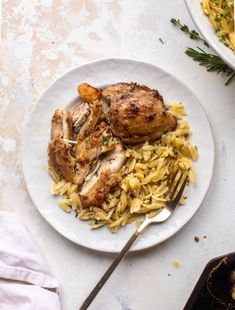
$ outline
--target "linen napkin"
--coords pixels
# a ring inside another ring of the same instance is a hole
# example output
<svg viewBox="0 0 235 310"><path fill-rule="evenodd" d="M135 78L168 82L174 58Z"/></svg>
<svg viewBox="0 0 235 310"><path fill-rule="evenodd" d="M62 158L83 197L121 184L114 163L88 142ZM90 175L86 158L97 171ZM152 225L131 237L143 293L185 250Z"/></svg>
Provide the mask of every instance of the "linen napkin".
<svg viewBox="0 0 235 310"><path fill-rule="evenodd" d="M0 310L16 310L14 309L28 310L34 309L41 310L56 310L60 309L59 290L59 285L56 279L51 273L47 264L41 253L21 220L15 215L9 212L0 211Z"/></svg>

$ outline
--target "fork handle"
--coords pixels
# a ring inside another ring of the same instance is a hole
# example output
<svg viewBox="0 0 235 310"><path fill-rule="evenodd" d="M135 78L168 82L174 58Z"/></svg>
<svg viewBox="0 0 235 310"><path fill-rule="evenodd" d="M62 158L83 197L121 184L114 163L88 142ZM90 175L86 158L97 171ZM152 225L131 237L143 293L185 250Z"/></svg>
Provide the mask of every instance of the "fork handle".
<svg viewBox="0 0 235 310"><path fill-rule="evenodd" d="M118 265L123 259L126 255L128 251L143 230L148 226L149 222L147 219L146 219L135 232L128 241L121 251L114 260L110 266L97 284L83 303L81 307L78 309L82 310L86 310L92 302L100 290L104 285L111 275Z"/></svg>

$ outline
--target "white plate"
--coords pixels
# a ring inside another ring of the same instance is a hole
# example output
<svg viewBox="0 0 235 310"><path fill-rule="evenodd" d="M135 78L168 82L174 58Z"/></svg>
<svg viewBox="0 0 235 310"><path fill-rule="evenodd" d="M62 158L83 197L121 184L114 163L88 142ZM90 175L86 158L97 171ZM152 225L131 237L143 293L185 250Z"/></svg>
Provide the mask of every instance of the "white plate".
<svg viewBox="0 0 235 310"><path fill-rule="evenodd" d="M141 250L157 244L165 240L177 232L193 215L199 207L208 189L212 175L214 158L214 144L210 126L206 114L198 100L188 88L177 79L163 70L150 64L130 60L118 59L108 59L82 66L68 72L59 79L43 94L31 115L24 133L22 156L23 170L29 194L42 216L61 234L68 239L82 246L99 251L110 252L118 252L136 228L134 223L122 228L115 234L110 233L105 226L97 230L91 230L88 223L77 219L74 215L63 212L58 206L56 197L51 196L49 191L51 179L47 171L47 145L50 135L50 124L53 111L57 108L63 108L76 98L76 85L82 82L87 82L97 87L118 82L128 82L133 81L157 89L163 96L166 102L173 100L182 101L188 113L188 120L193 133L191 141L199 147L199 158L195 165L197 180L196 186L190 186L187 202L185 206L178 207L172 217L165 223L149 227L131 250Z"/></svg>
<svg viewBox="0 0 235 310"><path fill-rule="evenodd" d="M208 43L210 47L214 49L214 50L229 66L235 70L235 55L231 49L227 48L224 44L219 41L219 39L216 34L215 31L208 18L204 13L200 4L200 0L185 0L186 5L191 16L198 29L202 35Z"/></svg>

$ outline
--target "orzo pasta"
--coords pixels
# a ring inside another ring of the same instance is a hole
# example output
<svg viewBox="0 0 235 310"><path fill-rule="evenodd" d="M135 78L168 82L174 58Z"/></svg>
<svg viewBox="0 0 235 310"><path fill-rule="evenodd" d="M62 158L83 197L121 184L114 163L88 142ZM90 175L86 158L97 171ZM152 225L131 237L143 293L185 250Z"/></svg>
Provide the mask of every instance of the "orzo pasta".
<svg viewBox="0 0 235 310"><path fill-rule="evenodd" d="M204 13L207 15L210 21L216 32L216 33L220 40L222 42L228 47L234 51L235 51L235 43L234 20L234 0L200 0Z"/></svg>

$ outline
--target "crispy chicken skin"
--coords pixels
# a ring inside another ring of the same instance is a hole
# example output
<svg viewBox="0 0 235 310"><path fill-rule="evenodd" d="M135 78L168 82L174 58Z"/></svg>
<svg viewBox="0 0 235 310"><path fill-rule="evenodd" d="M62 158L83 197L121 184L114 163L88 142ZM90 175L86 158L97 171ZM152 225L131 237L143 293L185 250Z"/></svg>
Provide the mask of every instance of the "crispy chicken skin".
<svg viewBox="0 0 235 310"><path fill-rule="evenodd" d="M72 138L73 133L72 132L72 116L70 112L66 110L61 110L57 109L54 113L51 124L51 140L48 145L48 163L49 167L53 172L52 174L65 179L70 182L74 182L74 170L75 162L74 158L71 153L71 147L69 142Z"/></svg>
<svg viewBox="0 0 235 310"><path fill-rule="evenodd" d="M94 129L102 113L102 106L100 101L101 95L101 91L98 89L89 85L85 83L78 85L77 90L78 90L79 97L86 102L78 105L76 110L73 113L74 129L77 133L77 142L79 143L91 133Z"/></svg>
<svg viewBox="0 0 235 310"><path fill-rule="evenodd" d="M59 177L63 177L66 181L70 182L75 183L75 172L74 174L75 161L74 157L71 154L71 149L68 143L64 143L66 142L61 138L57 138L49 142L48 149L48 155L49 159L48 162L50 169L53 169L54 173L56 173Z"/></svg>
<svg viewBox="0 0 235 310"><path fill-rule="evenodd" d="M86 83L82 83L78 85L77 88L78 93L81 99L86 102L92 102L100 99L102 94L100 89L94 87Z"/></svg>
<svg viewBox="0 0 235 310"><path fill-rule="evenodd" d="M102 93L103 98L109 106L108 119L114 135L119 137L124 143L133 144L159 138L163 134L176 128L176 118L169 113L164 105L162 96L158 92L157 90L153 90L143 85L139 85L135 83L120 83L105 88Z"/></svg>

